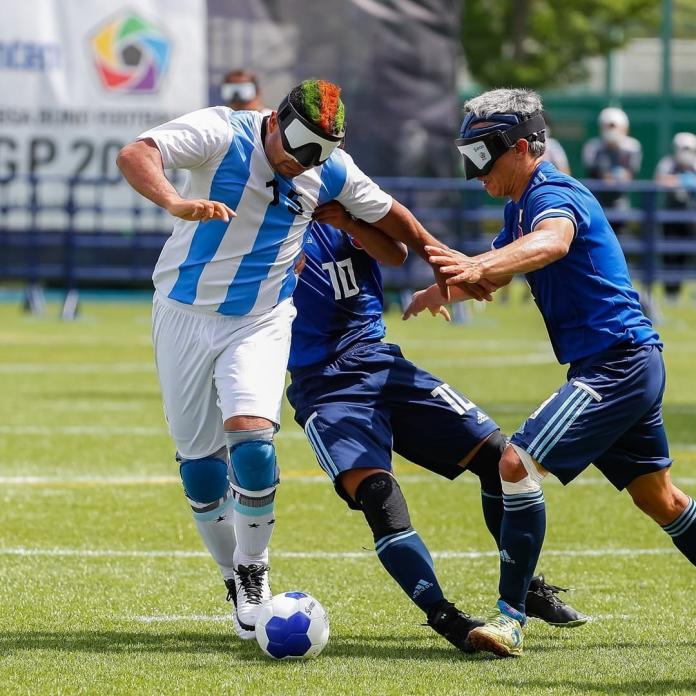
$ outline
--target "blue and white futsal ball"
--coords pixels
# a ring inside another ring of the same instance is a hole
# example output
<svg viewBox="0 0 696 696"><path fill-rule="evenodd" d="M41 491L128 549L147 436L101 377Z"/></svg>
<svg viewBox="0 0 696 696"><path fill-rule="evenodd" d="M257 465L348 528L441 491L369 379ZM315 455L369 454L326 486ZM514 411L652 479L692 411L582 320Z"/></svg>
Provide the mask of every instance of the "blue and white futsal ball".
<svg viewBox="0 0 696 696"><path fill-rule="evenodd" d="M329 623L327 614L319 602L308 594L297 591L293 591L275 595L271 600L262 606L256 625L256 638L263 652L275 659L303 659L317 656L327 644L329 636Z"/></svg>

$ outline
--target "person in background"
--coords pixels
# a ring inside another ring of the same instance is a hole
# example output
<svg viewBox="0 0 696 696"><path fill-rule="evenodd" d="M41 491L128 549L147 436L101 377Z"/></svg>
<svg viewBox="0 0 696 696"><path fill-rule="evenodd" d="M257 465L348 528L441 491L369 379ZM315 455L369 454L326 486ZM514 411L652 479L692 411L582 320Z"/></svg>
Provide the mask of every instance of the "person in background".
<svg viewBox="0 0 696 696"><path fill-rule="evenodd" d="M264 106L261 94L258 77L253 71L238 69L227 73L220 88L221 103L236 111L247 110L256 111L268 116L272 110Z"/></svg>
<svg viewBox="0 0 696 696"><path fill-rule="evenodd" d="M656 182L671 189L666 197L666 207L671 210L696 211L696 135L689 132L679 132L673 138L673 152L659 160L654 177ZM663 237L668 240L696 239L696 223L684 221L666 222L663 226ZM673 253L664 255L664 264L676 270L683 269L689 257L683 253ZM678 280L665 282L665 295L669 301L676 301L681 288L681 282Z"/></svg>
<svg viewBox="0 0 696 696"><path fill-rule="evenodd" d="M551 162L560 172L567 174L571 173L568 159L565 150L559 141L551 136L551 124L547 112L543 113L546 124L546 150L540 159Z"/></svg>
<svg viewBox="0 0 696 696"><path fill-rule="evenodd" d="M608 183L622 184L632 181L639 172L642 159L642 147L639 141L629 136L629 119L624 111L615 107L608 107L601 111L598 118L599 136L588 141L583 148L582 157L586 175L590 178L601 180ZM628 195L619 191L601 191L595 195L604 208L626 209L630 207Z"/></svg>

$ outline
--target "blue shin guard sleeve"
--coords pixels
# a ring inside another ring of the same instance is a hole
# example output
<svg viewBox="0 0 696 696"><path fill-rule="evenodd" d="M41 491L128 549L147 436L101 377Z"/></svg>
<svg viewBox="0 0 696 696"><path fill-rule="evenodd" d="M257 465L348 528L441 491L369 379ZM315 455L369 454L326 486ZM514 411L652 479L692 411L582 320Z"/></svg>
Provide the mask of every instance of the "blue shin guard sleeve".
<svg viewBox="0 0 696 696"><path fill-rule="evenodd" d="M528 588L542 548L545 533L546 519L543 491L515 494L503 494L504 512L501 530L500 553L500 577L499 590L501 599L519 612L525 613L525 601Z"/></svg>
<svg viewBox="0 0 696 696"><path fill-rule="evenodd" d="M274 445L272 441L264 440L252 440L237 444L230 448L230 456L233 472L236 482L240 487L249 491L265 490L274 486L278 483L278 473Z"/></svg>
<svg viewBox="0 0 696 696"><path fill-rule="evenodd" d="M227 497L229 488L228 471L227 461L214 457L207 457L199 459L180 461L180 474L186 495L190 501L201 504L210 504L218 502Z"/></svg>
<svg viewBox="0 0 696 696"><path fill-rule="evenodd" d="M696 502L690 498L686 507L678 517L671 523L662 528L672 537L673 543L679 550L692 564L696 565Z"/></svg>
<svg viewBox="0 0 696 696"><path fill-rule="evenodd" d="M425 545L415 530L410 529L405 531L383 537L377 540L375 548L381 562L387 571L416 605L426 612L433 605L443 600L444 596L434 571L432 559Z"/></svg>

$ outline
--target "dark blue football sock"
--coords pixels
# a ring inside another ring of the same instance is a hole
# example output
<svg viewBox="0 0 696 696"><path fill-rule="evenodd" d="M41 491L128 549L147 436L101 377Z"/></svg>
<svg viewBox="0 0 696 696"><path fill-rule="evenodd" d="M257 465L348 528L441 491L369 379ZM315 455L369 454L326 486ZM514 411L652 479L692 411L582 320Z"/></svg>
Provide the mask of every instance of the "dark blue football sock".
<svg viewBox="0 0 696 696"><path fill-rule="evenodd" d="M672 538L674 544L680 551L692 564L696 565L696 502L690 498L686 507L678 517L671 524L662 527Z"/></svg>
<svg viewBox="0 0 696 696"><path fill-rule="evenodd" d="M431 607L444 599L443 593L435 574L432 559L426 547L416 531L411 529L384 536L376 541L375 549L380 560L387 571L415 604L425 612Z"/></svg>
<svg viewBox="0 0 696 696"><path fill-rule="evenodd" d="M528 588L542 548L545 532L546 518L543 492L539 490L535 492L528 492L517 494L503 494L504 512L501 531L500 552L500 577L499 590L501 599L519 612L525 613L525 601Z"/></svg>
<svg viewBox="0 0 696 696"><path fill-rule="evenodd" d="M502 490L496 494L484 491L482 487L481 492L482 505L484 520L487 528L493 537L498 548L500 550L501 529L503 517L503 499Z"/></svg>

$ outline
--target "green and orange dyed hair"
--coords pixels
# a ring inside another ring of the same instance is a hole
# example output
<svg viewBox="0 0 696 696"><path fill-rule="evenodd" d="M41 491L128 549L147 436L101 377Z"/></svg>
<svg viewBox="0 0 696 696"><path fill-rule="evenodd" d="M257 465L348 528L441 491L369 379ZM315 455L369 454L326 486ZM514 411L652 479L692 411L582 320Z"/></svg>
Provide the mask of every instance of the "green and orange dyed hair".
<svg viewBox="0 0 696 696"><path fill-rule="evenodd" d="M324 80L309 79L303 81L290 92L288 100L298 113L327 133L333 135L339 135L345 130L345 110L343 102L340 98L341 90L338 85Z"/></svg>

